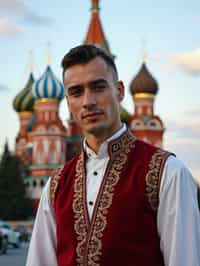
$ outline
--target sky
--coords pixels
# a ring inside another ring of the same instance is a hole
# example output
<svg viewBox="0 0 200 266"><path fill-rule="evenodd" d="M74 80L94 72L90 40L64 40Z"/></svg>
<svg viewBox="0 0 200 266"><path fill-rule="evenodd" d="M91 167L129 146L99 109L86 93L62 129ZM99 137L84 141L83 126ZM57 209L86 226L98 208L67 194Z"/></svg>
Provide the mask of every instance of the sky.
<svg viewBox="0 0 200 266"><path fill-rule="evenodd" d="M133 113L133 101L129 91L129 86L131 81L140 69L143 57L143 51L145 51L147 67L159 84L159 90L155 103L155 112L163 121L166 129L164 135L164 148L173 152L185 163L195 177L200 180L200 36L199 32L200 24L200 0L172 0L164 1L156 0L152 1L146 0L135 1L131 0L118 1L110 0L100 0L100 15L105 34L110 46L111 51L116 57L116 64L118 68L120 77L125 82L126 96L122 104L129 112ZM51 59L51 68L61 81L61 70L60 63L63 56L73 46L83 43L89 25L91 0L83 0L69 1L59 0L55 1L43 0L0 0L0 134L0 153L2 152L4 144L7 139L12 150L14 150L15 138L19 129L18 114L13 110L12 102L16 94L24 87L30 72L30 62L32 62L34 76L37 80L47 67L48 42L50 43ZM68 115L67 106L64 99L60 107L60 115L65 125ZM32 59L30 59L30 51L32 51Z"/></svg>

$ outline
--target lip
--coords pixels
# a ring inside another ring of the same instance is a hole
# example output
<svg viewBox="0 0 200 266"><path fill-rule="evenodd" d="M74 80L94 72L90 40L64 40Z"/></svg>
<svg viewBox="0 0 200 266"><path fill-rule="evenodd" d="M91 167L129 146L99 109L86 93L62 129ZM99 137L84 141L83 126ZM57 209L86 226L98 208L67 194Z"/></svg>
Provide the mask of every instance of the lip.
<svg viewBox="0 0 200 266"><path fill-rule="evenodd" d="M101 112L92 112L94 113L89 113L83 116L83 119L94 119L98 117L104 113Z"/></svg>

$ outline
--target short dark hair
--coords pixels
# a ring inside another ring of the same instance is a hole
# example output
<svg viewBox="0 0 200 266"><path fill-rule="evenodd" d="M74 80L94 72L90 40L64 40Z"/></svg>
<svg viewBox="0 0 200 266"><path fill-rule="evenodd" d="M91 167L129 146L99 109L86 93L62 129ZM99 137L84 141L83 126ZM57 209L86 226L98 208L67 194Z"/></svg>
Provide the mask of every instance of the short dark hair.
<svg viewBox="0 0 200 266"><path fill-rule="evenodd" d="M105 53L102 49L97 47L93 45L89 45L83 44L84 45L80 45L73 48L66 54L65 55L62 60L61 65L63 69L63 77L65 71L72 66L78 64L86 64L93 59L97 57L101 57L106 63L109 67L111 67L116 78L117 80L118 78L118 72L116 66L112 57Z"/></svg>

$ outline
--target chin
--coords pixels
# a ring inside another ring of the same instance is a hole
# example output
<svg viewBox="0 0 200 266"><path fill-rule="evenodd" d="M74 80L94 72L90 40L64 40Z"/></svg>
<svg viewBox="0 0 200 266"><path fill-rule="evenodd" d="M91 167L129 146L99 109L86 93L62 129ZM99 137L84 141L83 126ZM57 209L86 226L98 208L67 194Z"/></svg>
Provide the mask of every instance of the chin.
<svg viewBox="0 0 200 266"><path fill-rule="evenodd" d="M98 124L100 125L95 125L87 127L87 128L84 130L90 134L99 135L104 131L106 127L105 128L105 124L100 124L102 125Z"/></svg>

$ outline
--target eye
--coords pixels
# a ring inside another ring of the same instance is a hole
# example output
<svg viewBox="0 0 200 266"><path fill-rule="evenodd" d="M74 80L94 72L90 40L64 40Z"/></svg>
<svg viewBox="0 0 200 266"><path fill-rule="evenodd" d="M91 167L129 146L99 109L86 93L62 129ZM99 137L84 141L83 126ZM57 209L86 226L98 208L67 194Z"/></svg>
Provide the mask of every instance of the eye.
<svg viewBox="0 0 200 266"><path fill-rule="evenodd" d="M100 92L105 90L107 86L108 85L104 82L100 82L93 84L92 89L96 91L96 92Z"/></svg>
<svg viewBox="0 0 200 266"><path fill-rule="evenodd" d="M101 84L97 84L99 85L95 86L95 90L97 91L101 91L105 89L105 85Z"/></svg>
<svg viewBox="0 0 200 266"><path fill-rule="evenodd" d="M83 92L83 88L81 87L71 87L73 88L69 88L68 91L68 96L77 97L81 96Z"/></svg>

